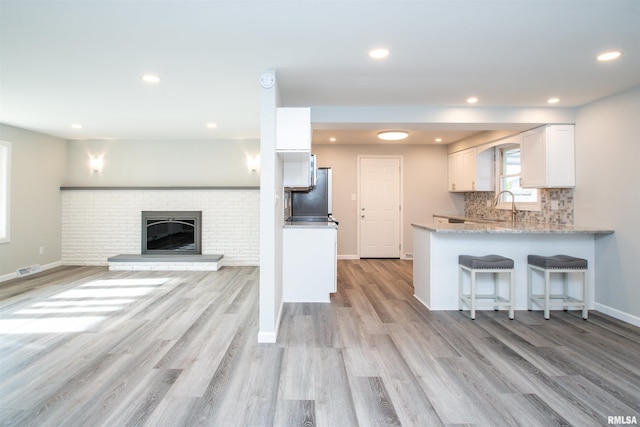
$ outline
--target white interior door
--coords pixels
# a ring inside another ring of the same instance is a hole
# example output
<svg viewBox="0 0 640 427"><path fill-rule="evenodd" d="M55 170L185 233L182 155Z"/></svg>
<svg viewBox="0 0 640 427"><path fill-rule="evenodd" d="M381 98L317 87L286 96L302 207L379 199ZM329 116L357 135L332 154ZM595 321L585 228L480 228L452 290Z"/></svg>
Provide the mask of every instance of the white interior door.
<svg viewBox="0 0 640 427"><path fill-rule="evenodd" d="M360 258L400 258L400 158L360 158L360 209L359 213L360 229Z"/></svg>

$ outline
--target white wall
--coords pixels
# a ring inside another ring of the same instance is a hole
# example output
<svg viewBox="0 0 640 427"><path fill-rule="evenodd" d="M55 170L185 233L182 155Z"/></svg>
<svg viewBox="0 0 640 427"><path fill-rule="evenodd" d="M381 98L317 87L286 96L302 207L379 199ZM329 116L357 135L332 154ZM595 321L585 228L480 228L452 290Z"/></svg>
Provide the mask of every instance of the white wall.
<svg viewBox="0 0 640 427"><path fill-rule="evenodd" d="M315 144L312 151L316 154L318 165L322 167L331 167L333 172L333 214L339 220L338 239L338 255L344 258L357 256L357 234L359 223L359 216L357 211L358 201L352 199L352 195L357 195L357 187L358 155L389 156L402 156L403 160L402 180L403 184L403 228L402 255L413 252L413 233L411 224L417 222L430 222L434 214L462 214L464 209L464 199L462 194L451 193L447 191L448 166L447 147L435 145L367 145L363 144L343 145Z"/></svg>
<svg viewBox="0 0 640 427"><path fill-rule="evenodd" d="M247 165L247 157L260 155L260 140L91 140L89 141L68 141L67 159L68 169L65 185L70 186L259 186L259 172L250 171ZM91 156L103 157L103 169L101 173L91 172L89 168L89 160Z"/></svg>
<svg viewBox="0 0 640 427"><path fill-rule="evenodd" d="M260 282L259 327L258 342L276 342L283 304L283 270L282 266L283 252L282 242L283 202L282 160L276 154L276 110L280 102L277 81L271 88L261 88L260 130L261 134L261 159L262 165L260 183Z"/></svg>
<svg viewBox="0 0 640 427"><path fill-rule="evenodd" d="M7 243L0 243L0 280L15 277L15 273L18 268L35 264L39 264L46 267L59 262L61 257L60 238L60 185L64 182L66 161L66 144L64 140L30 131L0 124L0 139L12 142L10 235L12 240ZM44 247L44 253L40 255L40 247Z"/></svg>
<svg viewBox="0 0 640 427"><path fill-rule="evenodd" d="M615 230L615 234L598 238L596 248L596 303L599 310L636 323L640 322L640 293L638 265L640 258L640 169L640 86L629 90L588 104L578 109L576 124L576 188L574 193L575 223L581 225L592 225Z"/></svg>

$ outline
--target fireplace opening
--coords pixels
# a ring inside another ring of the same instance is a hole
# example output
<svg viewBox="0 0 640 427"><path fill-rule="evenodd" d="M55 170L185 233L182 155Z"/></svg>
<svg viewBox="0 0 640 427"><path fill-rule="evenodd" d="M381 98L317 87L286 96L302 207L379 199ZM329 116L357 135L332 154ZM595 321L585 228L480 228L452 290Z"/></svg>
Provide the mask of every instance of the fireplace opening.
<svg viewBox="0 0 640 427"><path fill-rule="evenodd" d="M201 254L201 211L142 211L142 243L141 254Z"/></svg>

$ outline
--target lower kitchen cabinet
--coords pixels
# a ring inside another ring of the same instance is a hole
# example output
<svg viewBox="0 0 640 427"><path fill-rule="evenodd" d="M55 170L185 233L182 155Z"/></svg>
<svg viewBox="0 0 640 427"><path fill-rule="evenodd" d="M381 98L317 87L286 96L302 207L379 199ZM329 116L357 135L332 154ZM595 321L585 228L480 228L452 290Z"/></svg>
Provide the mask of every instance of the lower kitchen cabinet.
<svg viewBox="0 0 640 427"><path fill-rule="evenodd" d="M283 229L283 302L330 302L330 293L336 292L337 288L337 228L333 226L308 227L304 226L294 226Z"/></svg>

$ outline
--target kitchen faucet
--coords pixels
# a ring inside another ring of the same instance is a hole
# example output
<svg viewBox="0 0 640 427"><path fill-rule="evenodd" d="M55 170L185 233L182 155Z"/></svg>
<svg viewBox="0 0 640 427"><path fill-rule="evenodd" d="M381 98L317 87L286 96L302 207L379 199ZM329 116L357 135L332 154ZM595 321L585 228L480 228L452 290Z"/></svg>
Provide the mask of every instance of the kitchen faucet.
<svg viewBox="0 0 640 427"><path fill-rule="evenodd" d="M510 191L506 190L503 190L498 193L495 198L493 206L497 206L499 202L500 196L501 194L506 193L510 194L512 199L511 214L511 218L512 222L516 222L517 215L517 211L515 205L515 198L514 194Z"/></svg>

